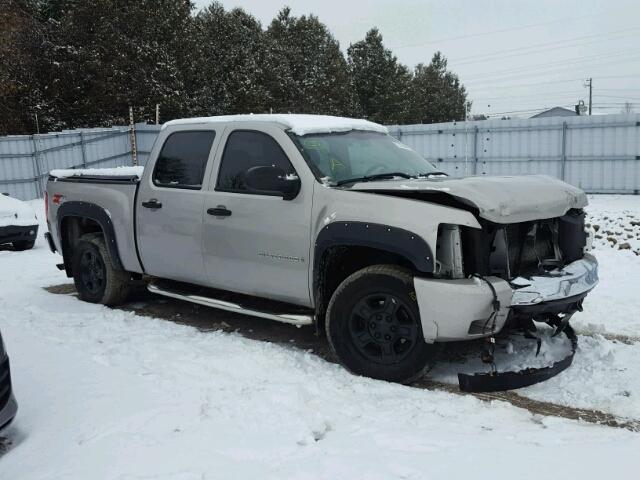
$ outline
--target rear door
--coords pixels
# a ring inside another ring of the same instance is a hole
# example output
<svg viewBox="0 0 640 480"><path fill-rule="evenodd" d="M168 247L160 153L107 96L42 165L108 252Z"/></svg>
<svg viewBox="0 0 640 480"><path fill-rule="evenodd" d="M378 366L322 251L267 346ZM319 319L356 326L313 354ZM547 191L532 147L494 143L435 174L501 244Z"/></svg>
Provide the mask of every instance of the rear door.
<svg viewBox="0 0 640 480"><path fill-rule="evenodd" d="M284 301L300 305L310 305L308 274L310 241L310 220L314 178L286 133L279 127L256 123L242 128L227 128L218 151L216 166L205 201L203 241L204 260L211 286L218 288ZM249 193L242 179L246 170L257 166L277 166L289 175L298 175L302 184L301 190L293 200L284 200L281 196Z"/></svg>
<svg viewBox="0 0 640 480"><path fill-rule="evenodd" d="M136 200L138 248L146 273L165 278L206 285L207 277L203 263L202 248L203 214L204 198L203 183L210 171L219 133L214 126L204 126L174 127L162 132L150 158L157 158L151 169L146 169Z"/></svg>

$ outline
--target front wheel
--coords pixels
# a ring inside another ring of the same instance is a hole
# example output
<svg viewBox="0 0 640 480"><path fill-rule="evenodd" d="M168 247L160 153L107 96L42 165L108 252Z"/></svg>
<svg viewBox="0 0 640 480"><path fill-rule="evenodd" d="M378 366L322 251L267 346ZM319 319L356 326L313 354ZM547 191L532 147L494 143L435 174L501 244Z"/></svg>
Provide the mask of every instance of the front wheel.
<svg viewBox="0 0 640 480"><path fill-rule="evenodd" d="M92 303L99 303L110 306L121 304L125 301L131 290L131 283L130 276L127 272L114 268L107 250L103 236L98 234L87 234L82 236L75 247L72 262L72 268L75 287L81 300Z"/></svg>
<svg viewBox="0 0 640 480"><path fill-rule="evenodd" d="M412 275L405 269L391 265L377 265L362 269L345 279L335 291L328 305L326 316L326 332L331 349L342 365L355 374L400 383L409 383L421 377L432 364L436 353L436 347L425 342L422 331L418 306L416 301Z"/></svg>

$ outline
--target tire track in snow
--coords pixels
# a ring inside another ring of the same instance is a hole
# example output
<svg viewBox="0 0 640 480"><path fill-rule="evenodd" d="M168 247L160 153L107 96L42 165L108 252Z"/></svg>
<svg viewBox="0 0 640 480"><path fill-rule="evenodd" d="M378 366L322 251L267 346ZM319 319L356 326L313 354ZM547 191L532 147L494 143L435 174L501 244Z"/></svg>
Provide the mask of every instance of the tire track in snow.
<svg viewBox="0 0 640 480"><path fill-rule="evenodd" d="M423 379L412 386L432 390L443 391L463 396L470 395L487 402L496 401L504 401L516 407L525 409L534 414L548 416L553 416L576 420L581 420L590 423L629 430L635 432L640 432L640 420L626 419L598 410L570 407L553 403L536 400L520 395L514 391L475 393L463 392L455 385Z"/></svg>
<svg viewBox="0 0 640 480"><path fill-rule="evenodd" d="M180 301L153 295L145 291L141 293L135 301L123 305L120 309L134 312L138 315L162 319L195 327L203 332L218 331L236 332L250 339L273 342L282 345L309 351L332 363L336 363L324 338L315 336L313 328L294 328L289 325L239 314L235 314ZM595 409L579 408L529 398L513 391L484 393L472 393L460 391L457 385L433 380L426 378L410 385L414 388L441 391L462 396L470 395L487 402L496 401L506 402L518 408L524 409L535 415L552 416L640 432L640 420L625 418ZM582 333L578 336L602 337L608 340L631 344L640 342L640 337L600 333ZM46 291L55 294L75 295L74 284L63 284L46 287Z"/></svg>

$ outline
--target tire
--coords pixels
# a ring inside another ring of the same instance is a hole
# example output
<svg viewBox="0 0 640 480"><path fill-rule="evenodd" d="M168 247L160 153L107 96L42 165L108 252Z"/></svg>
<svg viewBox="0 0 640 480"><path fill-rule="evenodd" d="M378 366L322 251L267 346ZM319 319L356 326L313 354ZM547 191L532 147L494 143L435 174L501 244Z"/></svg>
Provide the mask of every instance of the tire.
<svg viewBox="0 0 640 480"><path fill-rule="evenodd" d="M35 244L35 240L30 240L32 241L26 240L28 241L17 241L12 243L14 250L18 251L22 251L29 250L33 248Z"/></svg>
<svg viewBox="0 0 640 480"><path fill-rule="evenodd" d="M354 374L399 383L410 383L423 376L433 364L438 349L435 345L426 343L424 339L413 284L413 277L408 270L392 265L375 265L360 270L345 279L334 292L328 306L326 316L326 334L332 351L342 365Z"/></svg>
<svg viewBox="0 0 640 480"><path fill-rule="evenodd" d="M75 247L72 260L72 269L75 286L81 300L92 303L98 303L110 306L118 305L124 302L130 293L132 286L128 272L115 269L108 253L104 239L102 235L92 233L83 235Z"/></svg>

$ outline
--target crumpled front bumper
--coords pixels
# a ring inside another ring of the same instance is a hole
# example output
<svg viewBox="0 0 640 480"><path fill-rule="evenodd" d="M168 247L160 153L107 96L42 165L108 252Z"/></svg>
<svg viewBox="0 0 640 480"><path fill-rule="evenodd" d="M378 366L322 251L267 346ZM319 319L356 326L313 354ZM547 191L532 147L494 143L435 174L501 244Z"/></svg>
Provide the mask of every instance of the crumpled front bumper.
<svg viewBox="0 0 640 480"><path fill-rule="evenodd" d="M471 278L455 280L447 279L415 278L414 284L425 341L429 343L444 341L458 341L489 336L498 332L503 328L511 310L532 314L539 313L558 313L563 312L579 303L598 283L598 262L591 254L585 254L583 258L543 276L533 276L529 278L518 278L510 283L498 277ZM499 309L493 317L495 296L499 302Z"/></svg>
<svg viewBox="0 0 640 480"><path fill-rule="evenodd" d="M595 287L598 282L598 263L594 256L586 253L583 258L572 263L559 270L551 272L544 276L533 276L529 278L517 278L511 281L514 291L511 303L511 307L530 306L550 302L556 302L571 298L578 297L588 292Z"/></svg>

